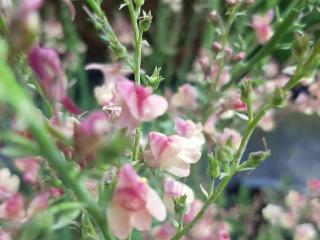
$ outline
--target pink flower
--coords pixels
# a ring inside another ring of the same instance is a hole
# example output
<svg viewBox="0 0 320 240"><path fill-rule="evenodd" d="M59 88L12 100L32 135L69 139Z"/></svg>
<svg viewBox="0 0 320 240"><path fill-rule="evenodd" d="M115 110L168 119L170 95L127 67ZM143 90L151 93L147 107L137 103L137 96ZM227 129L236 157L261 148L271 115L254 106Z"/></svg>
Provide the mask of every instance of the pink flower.
<svg viewBox="0 0 320 240"><path fill-rule="evenodd" d="M196 199L192 202L191 207L187 213L187 214L184 215L184 222L187 223L188 223L196 216L203 206L203 202L200 200Z"/></svg>
<svg viewBox="0 0 320 240"><path fill-rule="evenodd" d="M38 46L29 53L28 58L29 63L31 67L36 74L39 80L39 82L44 92L49 99L54 102L59 102L63 100L66 96L67 84L65 75L60 62L59 57L57 53L54 49L46 48L42 48Z"/></svg>
<svg viewBox="0 0 320 240"><path fill-rule="evenodd" d="M180 118L176 118L175 121L175 129L179 136L181 136L190 139L192 142L200 147L205 143L205 139L203 134L202 132L203 128L200 122L196 124L190 120L184 120Z"/></svg>
<svg viewBox="0 0 320 240"><path fill-rule="evenodd" d="M221 73L220 79L218 83L218 85L219 87L224 85L229 82L231 78L229 70L229 68L225 67L223 70L222 75ZM219 66L215 64L211 68L210 74L210 78L213 82L216 79L219 71Z"/></svg>
<svg viewBox="0 0 320 240"><path fill-rule="evenodd" d="M0 240L11 240L12 239L9 233L6 232L0 228Z"/></svg>
<svg viewBox="0 0 320 240"><path fill-rule="evenodd" d="M221 132L218 136L217 142L222 145L226 145L229 140L230 140L234 149L238 149L240 145L241 141L241 135L236 130L228 128L225 128L222 133Z"/></svg>
<svg viewBox="0 0 320 240"><path fill-rule="evenodd" d="M20 14L25 15L26 15L34 11L36 11L42 6L43 2L43 0L22 0L20 6Z"/></svg>
<svg viewBox="0 0 320 240"><path fill-rule="evenodd" d="M201 153L198 147L193 142L186 138L175 135L167 136L163 134L156 132L151 132L149 135L149 141L151 150L146 152L145 156L147 164L153 167L158 167L178 177L187 177L190 173L190 164L198 162L201 156Z"/></svg>
<svg viewBox="0 0 320 240"><path fill-rule="evenodd" d="M20 182L19 178L15 175L11 175L10 170L7 168L3 168L1 169L0 170L0 200L5 199L9 197L18 192L19 188Z"/></svg>
<svg viewBox="0 0 320 240"><path fill-rule="evenodd" d="M25 158L16 159L15 162L15 166L22 172L23 176L23 180L28 183L32 183L35 184L39 183L40 179L38 172L40 168L40 162L41 158L39 157L27 157Z"/></svg>
<svg viewBox="0 0 320 240"><path fill-rule="evenodd" d="M189 209L191 204L194 200L194 195L193 191L190 187L185 184L181 182L177 181L170 177L166 177L164 180L164 190L165 194L164 201L166 205L168 210L172 213L174 213L174 199L180 197L184 195L187 197L186 200L186 205L187 209Z"/></svg>
<svg viewBox="0 0 320 240"><path fill-rule="evenodd" d="M22 221L25 216L24 202L22 197L21 195L17 193L9 198L4 202L0 205L0 219L7 219L20 222L21 221Z"/></svg>
<svg viewBox="0 0 320 240"><path fill-rule="evenodd" d="M136 86L134 82L130 81L123 77L118 79L116 86L116 104L121 106L122 110L118 120L117 124L119 128L127 128L130 132L136 128L140 122L151 121L165 113L168 107L168 103L164 97L152 94L152 89L141 86Z"/></svg>
<svg viewBox="0 0 320 240"><path fill-rule="evenodd" d="M166 209L160 198L155 191L151 189L144 178L140 178L134 170L133 167L127 164L120 169L117 178L117 182L108 210L108 218L112 232L118 238L123 239L127 238L133 227L137 228L140 231L146 231L151 229L152 216L156 218L157 220L162 221L166 218Z"/></svg>
<svg viewBox="0 0 320 240"><path fill-rule="evenodd" d="M281 222L282 215L284 214L284 210L279 206L272 204L268 204L264 209L263 207L262 213L263 217L273 225L275 226L280 224Z"/></svg>
<svg viewBox="0 0 320 240"><path fill-rule="evenodd" d="M196 88L189 84L185 84L180 87L179 88L177 93L172 97L171 102L174 106L179 107L185 108L193 110L197 108L197 92Z"/></svg>
<svg viewBox="0 0 320 240"><path fill-rule="evenodd" d="M269 10L265 16L255 15L253 15L252 20L252 25L255 30L257 39L260 44L264 44L269 41L273 34L273 31L270 25L271 25L274 13L271 9L270 12Z"/></svg>
<svg viewBox="0 0 320 240"><path fill-rule="evenodd" d="M320 193L320 179L311 179L307 182L307 186L310 192L313 193Z"/></svg>
<svg viewBox="0 0 320 240"><path fill-rule="evenodd" d="M90 115L79 123L81 124L75 124L74 129L74 139L75 149L80 155L85 156L95 153L99 146L101 142L101 138L110 130L110 125L104 113L100 111L96 111L89 114Z"/></svg>
<svg viewBox="0 0 320 240"><path fill-rule="evenodd" d="M45 193L41 193L34 198L31 202L28 207L27 214L29 218L37 213L47 209L49 204L49 198L50 194L47 192L43 192Z"/></svg>
<svg viewBox="0 0 320 240"><path fill-rule="evenodd" d="M317 236L317 232L313 225L309 223L305 223L297 226L294 233L294 240L315 240Z"/></svg>
<svg viewBox="0 0 320 240"><path fill-rule="evenodd" d="M163 224L159 226L158 226L153 229L151 235L152 233L153 240L170 240L174 235L176 231L176 230L173 225L169 222Z"/></svg>

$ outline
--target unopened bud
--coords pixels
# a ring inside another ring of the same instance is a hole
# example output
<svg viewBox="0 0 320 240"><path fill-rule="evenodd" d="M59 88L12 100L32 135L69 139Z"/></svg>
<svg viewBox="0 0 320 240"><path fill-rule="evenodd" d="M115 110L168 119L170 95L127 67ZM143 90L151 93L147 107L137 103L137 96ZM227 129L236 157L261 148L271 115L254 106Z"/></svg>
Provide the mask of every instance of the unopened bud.
<svg viewBox="0 0 320 240"><path fill-rule="evenodd" d="M228 163L232 161L233 157L233 149L231 147L227 146L224 146L220 145L216 147L215 154L215 158L221 162L226 163Z"/></svg>
<svg viewBox="0 0 320 240"><path fill-rule="evenodd" d="M208 15L208 17L210 21L213 26L217 26L218 25L220 20L219 19L219 15L217 11L211 11Z"/></svg>
<svg viewBox="0 0 320 240"><path fill-rule="evenodd" d="M184 215L185 214L187 210L186 203L187 196L185 195L179 197L174 199L174 207L175 213L179 215L180 216Z"/></svg>
<svg viewBox="0 0 320 240"><path fill-rule="evenodd" d="M153 89L154 90L158 89L160 82L164 80L164 78L160 75L161 67L156 67L154 70L152 75L150 76L146 76L146 77L148 80L148 82Z"/></svg>
<svg viewBox="0 0 320 240"><path fill-rule="evenodd" d="M222 49L222 47L220 43L219 42L215 42L213 43L211 49L212 47L212 51L214 51L216 53L220 52Z"/></svg>
<svg viewBox="0 0 320 240"><path fill-rule="evenodd" d="M242 10L246 10L250 8L254 3L254 0L246 0L242 2L240 8Z"/></svg>
<svg viewBox="0 0 320 240"><path fill-rule="evenodd" d="M211 180L213 180L220 176L220 161L214 157L212 153L211 153L209 154L208 155L208 164L207 173Z"/></svg>
<svg viewBox="0 0 320 240"><path fill-rule="evenodd" d="M285 105L286 101L286 96L283 89L279 88L277 88L274 93L272 100L272 102L273 106L278 107L283 107Z"/></svg>
<svg viewBox="0 0 320 240"><path fill-rule="evenodd" d="M248 103L252 101L253 95L252 84L251 80L247 79L249 80L246 80L242 83L241 88L241 100L246 103Z"/></svg>
<svg viewBox="0 0 320 240"><path fill-rule="evenodd" d="M232 61L235 62L239 62L243 60L244 60L245 56L245 53L243 52L241 52L233 56L232 57Z"/></svg>
<svg viewBox="0 0 320 240"><path fill-rule="evenodd" d="M140 18L139 25L141 30L145 32L149 30L153 17L151 14L151 11L147 12L149 13L143 12L143 16Z"/></svg>
<svg viewBox="0 0 320 240"><path fill-rule="evenodd" d="M296 32L294 36L293 48L292 49L294 56L298 59L303 58L307 52L308 51L309 39L307 35L302 35Z"/></svg>
<svg viewBox="0 0 320 240"><path fill-rule="evenodd" d="M237 0L225 0L225 3L227 7L233 7L237 4Z"/></svg>
<svg viewBox="0 0 320 240"><path fill-rule="evenodd" d="M138 6L143 6L145 2L145 0L134 0L134 3Z"/></svg>
<svg viewBox="0 0 320 240"><path fill-rule="evenodd" d="M269 150L267 151L262 151L251 153L250 152L249 157L247 161L247 167L251 168L255 168L264 161L271 155L271 151Z"/></svg>

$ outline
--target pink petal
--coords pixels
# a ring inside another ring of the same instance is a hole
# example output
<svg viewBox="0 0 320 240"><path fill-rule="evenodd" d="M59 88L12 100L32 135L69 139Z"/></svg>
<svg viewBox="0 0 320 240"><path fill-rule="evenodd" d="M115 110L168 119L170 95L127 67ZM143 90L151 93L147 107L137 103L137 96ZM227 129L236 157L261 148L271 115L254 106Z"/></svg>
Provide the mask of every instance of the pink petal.
<svg viewBox="0 0 320 240"><path fill-rule="evenodd" d="M143 110L143 116L141 116L143 121L150 121L164 114L168 107L168 105L167 100L163 97L155 95L151 95L146 99L145 104Z"/></svg>
<svg viewBox="0 0 320 240"><path fill-rule="evenodd" d="M111 230L116 237L120 239L126 239L131 231L132 230L132 226L130 220L131 216L129 212L119 207L116 204L112 203L109 206L107 214L109 225Z"/></svg>
<svg viewBox="0 0 320 240"><path fill-rule="evenodd" d="M149 187L148 192L147 198L146 207L150 214L158 220L161 221L165 220L167 213L166 214L166 209L161 199L158 195L153 189Z"/></svg>
<svg viewBox="0 0 320 240"><path fill-rule="evenodd" d="M142 209L142 210L135 212L132 215L132 225L140 231L147 231L151 229L152 218L150 214L147 210L148 209Z"/></svg>
<svg viewBox="0 0 320 240"><path fill-rule="evenodd" d="M178 158L175 159L173 158L169 160L171 161L166 162L164 166L161 167L166 170L168 172L178 177L187 177L190 173L190 164L189 164Z"/></svg>

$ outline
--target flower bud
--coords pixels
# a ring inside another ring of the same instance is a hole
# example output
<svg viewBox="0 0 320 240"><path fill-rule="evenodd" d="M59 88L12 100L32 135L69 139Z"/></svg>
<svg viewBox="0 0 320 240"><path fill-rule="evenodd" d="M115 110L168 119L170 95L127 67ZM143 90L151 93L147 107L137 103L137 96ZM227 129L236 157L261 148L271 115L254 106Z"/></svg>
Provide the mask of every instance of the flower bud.
<svg viewBox="0 0 320 240"><path fill-rule="evenodd" d="M233 7L237 4L237 0L225 0L225 3L227 7Z"/></svg>
<svg viewBox="0 0 320 240"><path fill-rule="evenodd" d="M241 52L237 54L231 57L233 58L231 60L234 62L239 62L245 59L245 53L243 52Z"/></svg>
<svg viewBox="0 0 320 240"><path fill-rule="evenodd" d="M280 88L277 88L274 93L273 95L272 102L273 106L278 107L283 107L285 105L286 101L286 96L284 90Z"/></svg>
<svg viewBox="0 0 320 240"><path fill-rule="evenodd" d="M154 90L158 89L160 82L164 80L164 78L160 75L161 67L156 67L154 70L152 75L150 76L146 76L146 77L148 80L149 85L154 89L152 90Z"/></svg>
<svg viewBox="0 0 320 240"><path fill-rule="evenodd" d="M153 17L151 14L151 11L147 12L149 13L143 12L143 15L140 19L139 23L140 29L144 32L148 31L150 27Z"/></svg>
<svg viewBox="0 0 320 240"><path fill-rule="evenodd" d="M265 160L271 155L271 151L269 150L267 151L260 151L252 153L250 153L248 159L246 163L247 167L251 168L255 168Z"/></svg>
<svg viewBox="0 0 320 240"><path fill-rule="evenodd" d="M231 147L219 145L216 147L215 154L215 158L221 162L226 163L228 163L232 161L233 157L233 151Z"/></svg>
<svg viewBox="0 0 320 240"><path fill-rule="evenodd" d="M180 216L184 215L186 213L187 209L186 204L187 196L185 195L179 197L174 199L174 207L175 213L179 215Z"/></svg>
<svg viewBox="0 0 320 240"><path fill-rule="evenodd" d="M247 10L254 4L254 0L244 0L246 1L242 1L240 8L242 10Z"/></svg>
<svg viewBox="0 0 320 240"><path fill-rule="evenodd" d="M245 80L241 86L241 99L244 103L248 103L252 102L253 95L252 84L251 80Z"/></svg>
<svg viewBox="0 0 320 240"><path fill-rule="evenodd" d="M216 53L220 52L222 49L222 47L220 43L216 42L215 41L212 45L211 50L212 48L212 52L213 51Z"/></svg>
<svg viewBox="0 0 320 240"><path fill-rule="evenodd" d="M297 59L300 59L304 57L308 50L309 40L308 36L306 35L302 35L296 32L295 31L294 38L293 46L292 50L294 55Z"/></svg>
<svg viewBox="0 0 320 240"><path fill-rule="evenodd" d="M219 160L218 160L214 157L212 153L211 153L209 154L208 155L208 166L207 173L211 180L213 180L220 176L220 164Z"/></svg>
<svg viewBox="0 0 320 240"><path fill-rule="evenodd" d="M145 0L134 0L134 3L138 6L143 6L145 2Z"/></svg>
<svg viewBox="0 0 320 240"><path fill-rule="evenodd" d="M218 25L220 21L219 16L217 12L218 11L213 11L215 10L211 11L208 15L209 20L213 26L217 26Z"/></svg>

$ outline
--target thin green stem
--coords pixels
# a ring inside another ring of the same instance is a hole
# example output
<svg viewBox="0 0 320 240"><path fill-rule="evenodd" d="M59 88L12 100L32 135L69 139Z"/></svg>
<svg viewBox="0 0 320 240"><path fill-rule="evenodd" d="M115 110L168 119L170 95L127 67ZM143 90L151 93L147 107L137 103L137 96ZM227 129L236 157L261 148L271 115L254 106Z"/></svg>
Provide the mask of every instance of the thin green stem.
<svg viewBox="0 0 320 240"><path fill-rule="evenodd" d="M270 54L274 49L279 41L282 39L299 15L306 4L307 4L308 0L296 0L289 10L287 15L283 21L279 26L270 41L265 45L255 54L246 62L244 66L239 68L232 74L232 78L229 83L224 86L223 89L229 88L232 84L237 82L242 79L245 75L249 74L260 61Z"/></svg>
<svg viewBox="0 0 320 240"><path fill-rule="evenodd" d="M213 96L215 94L217 86L220 80L222 74L224 70L226 53L226 49L230 32L231 28L232 25L234 21L238 10L240 5L240 2L238 2L232 9L227 21L223 34L221 38L221 47L222 47L220 59L218 66L218 72L216 77L213 81L211 85L210 92Z"/></svg>
<svg viewBox="0 0 320 240"><path fill-rule="evenodd" d="M79 171L65 160L51 138L42 119L40 118L38 113L25 93L22 88L16 81L13 73L4 60L4 56L0 56L0 74L3 78L0 82L0 91L1 99L11 104L14 108L18 116L22 116L27 124L35 140L38 144L42 155L49 163L50 165L59 175L64 184L71 189L90 214L93 216L101 230L105 239L114 239L109 230L105 214L91 197L90 193L80 184L79 178Z"/></svg>

